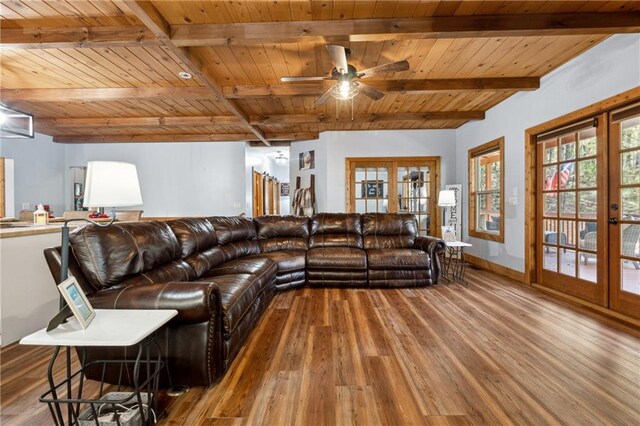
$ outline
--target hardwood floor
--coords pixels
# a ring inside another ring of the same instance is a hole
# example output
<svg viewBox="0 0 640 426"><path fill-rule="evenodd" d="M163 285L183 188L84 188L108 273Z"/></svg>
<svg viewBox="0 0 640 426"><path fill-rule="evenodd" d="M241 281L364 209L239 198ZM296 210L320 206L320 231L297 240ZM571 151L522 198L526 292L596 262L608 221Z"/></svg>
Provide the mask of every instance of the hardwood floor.
<svg viewBox="0 0 640 426"><path fill-rule="evenodd" d="M169 399L168 416L160 422L167 425L226 425L259 424L285 425L384 424L608 424L627 425L640 423L640 331L547 296L485 271L467 270L468 286L450 284L420 289L385 290L303 289L279 294L226 376L216 387L191 389L181 397ZM50 424L47 408L36 400L46 390L45 377L48 349L11 346L1 351L1 424Z"/></svg>

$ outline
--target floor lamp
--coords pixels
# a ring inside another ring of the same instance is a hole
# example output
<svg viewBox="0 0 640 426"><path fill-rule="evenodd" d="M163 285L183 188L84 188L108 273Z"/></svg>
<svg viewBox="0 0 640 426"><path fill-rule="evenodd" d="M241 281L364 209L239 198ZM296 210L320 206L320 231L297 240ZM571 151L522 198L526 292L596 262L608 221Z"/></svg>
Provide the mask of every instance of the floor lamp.
<svg viewBox="0 0 640 426"><path fill-rule="evenodd" d="M114 223L116 208L138 206L142 204L142 200L136 167L134 164L108 161L88 161L83 207L94 208L112 208L112 220L103 224L87 218L76 218L65 220L62 228L60 284L68 278L69 249L69 223L81 221L103 227L108 227ZM54 329L68 318L72 313L61 296L60 303L61 310L50 322L46 331Z"/></svg>
<svg viewBox="0 0 640 426"><path fill-rule="evenodd" d="M443 222L446 227L446 207L452 207L456 206L456 200L455 191L451 190L440 190L438 198L438 206L443 208Z"/></svg>

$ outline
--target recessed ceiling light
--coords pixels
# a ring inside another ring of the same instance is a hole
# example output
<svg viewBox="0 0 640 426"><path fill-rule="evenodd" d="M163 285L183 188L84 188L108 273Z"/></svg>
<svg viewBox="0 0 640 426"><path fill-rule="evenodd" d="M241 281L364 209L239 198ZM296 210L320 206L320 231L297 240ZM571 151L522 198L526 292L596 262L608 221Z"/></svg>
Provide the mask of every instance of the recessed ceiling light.
<svg viewBox="0 0 640 426"><path fill-rule="evenodd" d="M178 72L178 76L183 79L191 79L192 77L193 76L189 73L184 71L179 73Z"/></svg>

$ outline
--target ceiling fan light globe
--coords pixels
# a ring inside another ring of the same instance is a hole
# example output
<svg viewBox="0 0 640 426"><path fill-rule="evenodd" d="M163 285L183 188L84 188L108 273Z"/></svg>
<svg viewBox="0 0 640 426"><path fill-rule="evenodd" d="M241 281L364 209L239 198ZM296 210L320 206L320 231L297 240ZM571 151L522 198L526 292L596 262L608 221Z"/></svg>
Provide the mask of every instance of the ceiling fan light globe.
<svg viewBox="0 0 640 426"><path fill-rule="evenodd" d="M351 90L351 86L349 81L345 80L339 83L339 93L340 97L344 99L348 99Z"/></svg>

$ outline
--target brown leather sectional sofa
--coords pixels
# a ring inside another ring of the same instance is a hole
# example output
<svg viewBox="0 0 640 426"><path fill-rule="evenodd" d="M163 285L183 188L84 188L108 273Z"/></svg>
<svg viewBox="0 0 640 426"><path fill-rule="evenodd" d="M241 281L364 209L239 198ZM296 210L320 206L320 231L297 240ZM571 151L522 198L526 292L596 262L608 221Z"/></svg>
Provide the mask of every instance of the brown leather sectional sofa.
<svg viewBox="0 0 640 426"><path fill-rule="evenodd" d="M251 219L240 217L185 218L172 220L115 224L108 227L86 226L71 234L70 273L77 279L95 308L134 309L176 309L179 313L159 336L175 384L192 385L208 385L215 382L227 369L240 350L271 300L275 291L304 286L379 287L418 287L436 283L439 275L438 255L444 248L443 241L430 237L417 237L415 216L406 214L319 214L311 218L287 216L268 216ZM45 255L54 279L58 280L60 267L59 248L45 249ZM121 350L98 348L88 351L89 360L122 357Z"/></svg>

